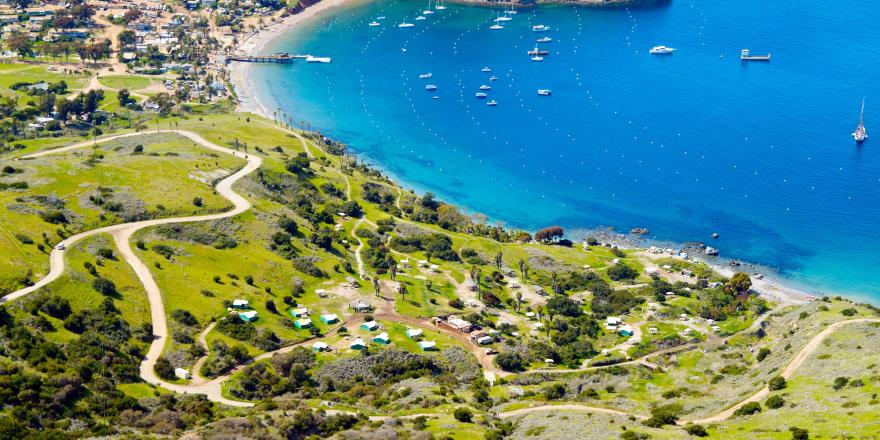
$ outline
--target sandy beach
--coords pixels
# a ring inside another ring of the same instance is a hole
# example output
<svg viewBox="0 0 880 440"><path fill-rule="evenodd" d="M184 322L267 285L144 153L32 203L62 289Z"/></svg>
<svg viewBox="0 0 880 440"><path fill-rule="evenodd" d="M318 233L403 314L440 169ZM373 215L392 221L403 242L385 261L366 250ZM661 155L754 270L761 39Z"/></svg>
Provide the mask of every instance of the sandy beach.
<svg viewBox="0 0 880 440"><path fill-rule="evenodd" d="M250 54L259 54L269 42L293 28L319 15L353 2L358 0L323 0L308 7L299 13L291 15L278 22L273 23L260 30L255 34L248 36L238 45L235 52ZM242 62L234 62L229 65L230 80L234 87L239 101L237 111L255 113L271 119L273 114L256 97L254 85L248 77L251 64Z"/></svg>

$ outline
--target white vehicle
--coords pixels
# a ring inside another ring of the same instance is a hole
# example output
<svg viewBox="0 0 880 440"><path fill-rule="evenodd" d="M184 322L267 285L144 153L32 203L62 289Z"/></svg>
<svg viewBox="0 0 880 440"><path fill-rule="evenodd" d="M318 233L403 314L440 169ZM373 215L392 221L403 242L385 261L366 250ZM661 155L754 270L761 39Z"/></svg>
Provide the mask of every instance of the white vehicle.
<svg viewBox="0 0 880 440"><path fill-rule="evenodd" d="M62 251L66 249L66 245L65 247L64 243L60 243L56 246L56 250L57 249Z"/></svg>

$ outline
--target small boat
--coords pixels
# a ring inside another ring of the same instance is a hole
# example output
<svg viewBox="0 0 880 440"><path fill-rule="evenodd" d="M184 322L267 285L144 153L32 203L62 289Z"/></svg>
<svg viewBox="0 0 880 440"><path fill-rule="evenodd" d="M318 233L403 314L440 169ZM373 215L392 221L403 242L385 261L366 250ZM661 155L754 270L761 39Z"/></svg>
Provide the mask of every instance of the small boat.
<svg viewBox="0 0 880 440"><path fill-rule="evenodd" d="M772 55L768 53L766 56L752 55L750 54L750 50L746 48L741 50L741 58L740 56L741 61L770 61Z"/></svg>
<svg viewBox="0 0 880 440"><path fill-rule="evenodd" d="M415 26L413 23L403 22L398 25L399 28L411 28Z"/></svg>
<svg viewBox="0 0 880 440"><path fill-rule="evenodd" d="M428 91L434 91L438 89L438 86L431 84L429 84L425 86L425 90Z"/></svg>
<svg viewBox="0 0 880 440"><path fill-rule="evenodd" d="M541 43L547 43L552 42L552 38L550 37L545 36L536 40L536 42Z"/></svg>
<svg viewBox="0 0 880 440"><path fill-rule="evenodd" d="M419 75L419 79L427 79L432 77L432 73L424 73Z"/></svg>
<svg viewBox="0 0 880 440"><path fill-rule="evenodd" d="M861 105L861 110L859 123L856 129L852 134L853 137L856 143L859 144L865 141L868 137L866 129L864 125L864 98Z"/></svg>
<svg viewBox="0 0 880 440"><path fill-rule="evenodd" d="M432 96L432 99L437 100L439 99L439 96Z"/></svg>
<svg viewBox="0 0 880 440"><path fill-rule="evenodd" d="M533 50L528 51L528 55L541 55L541 56L550 54L549 53L549 51L540 49L536 46Z"/></svg>
<svg viewBox="0 0 880 440"><path fill-rule="evenodd" d="M488 96L486 93L478 92L475 95L476 98L479 99L483 99L487 97Z"/></svg>
<svg viewBox="0 0 880 440"><path fill-rule="evenodd" d="M426 17L422 15L423 16L420 16L416 17L416 20L425 20L426 18Z"/></svg>
<svg viewBox="0 0 880 440"><path fill-rule="evenodd" d="M503 22L512 20L512 18L507 16L500 16L495 19L496 22Z"/></svg>
<svg viewBox="0 0 880 440"><path fill-rule="evenodd" d="M544 58L540 56L535 56L531 57L531 60L535 62L540 62L544 60Z"/></svg>
<svg viewBox="0 0 880 440"><path fill-rule="evenodd" d="M499 30L504 29L503 25L495 24L489 27L490 30Z"/></svg>
<svg viewBox="0 0 880 440"><path fill-rule="evenodd" d="M433 9L432 11L431 0L429 0L428 3L427 8L421 12L423 13L421 14L428 15L434 14L434 13Z"/></svg>
<svg viewBox="0 0 880 440"><path fill-rule="evenodd" d="M485 73L491 72L491 69L488 67L484 67L480 70L483 72L487 72Z"/></svg>
<svg viewBox="0 0 880 440"><path fill-rule="evenodd" d="M331 58L327 57L315 57L310 55L306 57L306 62L309 63L329 63L331 62Z"/></svg>
<svg viewBox="0 0 880 440"><path fill-rule="evenodd" d="M660 55L671 54L677 49L661 45L660 46L656 46L650 49L649 52L651 54Z"/></svg>
<svg viewBox="0 0 880 440"><path fill-rule="evenodd" d="M487 85L481 85L478 90L485 91L491 90L491 87Z"/></svg>
<svg viewBox="0 0 880 440"><path fill-rule="evenodd" d="M720 237L720 234L716 232L711 235L713 239L716 239Z"/></svg>
<svg viewBox="0 0 880 440"><path fill-rule="evenodd" d="M489 80L492 81L497 81L498 79L498 77L494 76L490 76Z"/></svg>
<svg viewBox="0 0 880 440"><path fill-rule="evenodd" d="M545 32L550 30L550 27L543 25L536 25L531 27L534 32Z"/></svg>
<svg viewBox="0 0 880 440"><path fill-rule="evenodd" d="M373 27L380 26L380 23L376 21L372 21L374 22L369 23L369 26Z"/></svg>
<svg viewBox="0 0 880 440"><path fill-rule="evenodd" d="M443 10L447 9L444 2L441 0L437 2L434 7L435 10Z"/></svg>
<svg viewBox="0 0 880 440"><path fill-rule="evenodd" d="M486 103L487 106L493 106L491 107L497 106L497 102L495 100L491 100Z"/></svg>
<svg viewBox="0 0 880 440"><path fill-rule="evenodd" d="M549 89L538 89L537 92L538 95L545 96L550 96L552 93L553 92Z"/></svg>
<svg viewBox="0 0 880 440"><path fill-rule="evenodd" d="M387 18L384 16L379 16L375 19L378 20L383 20Z"/></svg>

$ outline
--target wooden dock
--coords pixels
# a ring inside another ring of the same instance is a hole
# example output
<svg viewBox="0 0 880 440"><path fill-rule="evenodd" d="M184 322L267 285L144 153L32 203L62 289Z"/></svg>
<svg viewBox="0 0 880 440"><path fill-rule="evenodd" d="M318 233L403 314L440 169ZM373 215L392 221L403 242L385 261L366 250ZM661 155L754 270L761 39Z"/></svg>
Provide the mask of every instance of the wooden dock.
<svg viewBox="0 0 880 440"><path fill-rule="evenodd" d="M306 59L310 57L309 55L291 55L285 52L286 53L277 53L273 55L257 55L231 54L226 56L226 62L232 61L258 63L290 63L299 59Z"/></svg>

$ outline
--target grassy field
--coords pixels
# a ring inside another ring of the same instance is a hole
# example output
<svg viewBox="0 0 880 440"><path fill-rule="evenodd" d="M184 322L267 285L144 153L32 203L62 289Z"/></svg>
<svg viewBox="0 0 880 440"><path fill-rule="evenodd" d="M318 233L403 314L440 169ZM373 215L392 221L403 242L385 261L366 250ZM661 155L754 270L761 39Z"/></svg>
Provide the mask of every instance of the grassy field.
<svg viewBox="0 0 880 440"><path fill-rule="evenodd" d="M161 80L143 76L123 75L105 75L107 76L102 76L98 79L101 84L112 89L127 89L130 91L135 91L146 88L155 83L156 82L161 82Z"/></svg>
<svg viewBox="0 0 880 440"><path fill-rule="evenodd" d="M28 182L28 189L8 189L0 192L0 203L8 209L0 210L0 251L9 257L0 261L0 292L12 291L20 285L19 280L26 276L37 277L47 270L46 250L67 235L105 225L145 218L184 215L227 209L231 204L212 190L212 181L239 167L243 161L234 157L216 155L194 145L187 139L172 134L155 134L129 139L122 139L100 144L97 149L89 147L61 154L12 163L15 172L0 174L0 182ZM46 221L40 216L53 211L64 213L65 221L55 224ZM54 146L57 142L45 142L34 147ZM146 145L141 153L134 152L137 145ZM202 206L194 206L195 197L201 198ZM43 252L37 247L42 242Z"/></svg>

